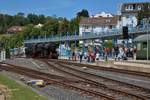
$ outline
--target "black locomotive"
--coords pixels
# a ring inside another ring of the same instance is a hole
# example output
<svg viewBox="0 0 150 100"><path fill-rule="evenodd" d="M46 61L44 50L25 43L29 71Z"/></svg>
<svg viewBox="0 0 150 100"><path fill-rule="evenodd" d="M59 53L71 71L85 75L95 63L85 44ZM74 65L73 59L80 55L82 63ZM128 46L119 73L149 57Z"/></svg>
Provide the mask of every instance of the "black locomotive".
<svg viewBox="0 0 150 100"><path fill-rule="evenodd" d="M45 58L54 59L58 59L58 54L56 49L56 45L51 43L39 43L37 44L25 44L26 50L25 48L26 57L39 58Z"/></svg>

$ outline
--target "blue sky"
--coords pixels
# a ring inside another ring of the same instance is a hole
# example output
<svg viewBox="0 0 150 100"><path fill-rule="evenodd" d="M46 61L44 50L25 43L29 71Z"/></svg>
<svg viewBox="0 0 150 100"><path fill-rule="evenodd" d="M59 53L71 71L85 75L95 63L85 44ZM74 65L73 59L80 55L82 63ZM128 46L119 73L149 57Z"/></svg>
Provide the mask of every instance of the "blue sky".
<svg viewBox="0 0 150 100"><path fill-rule="evenodd" d="M56 15L60 17L66 17L70 19L71 18L75 17L76 13L82 9L86 9L89 11L90 15L94 15L95 14L103 11L112 13L116 14L117 12L118 6L120 3L127 2L150 2L150 0L1 0L0 3L0 13L10 14L13 15L19 13L17 12L22 12L26 14L30 13L43 14L49 16Z"/></svg>

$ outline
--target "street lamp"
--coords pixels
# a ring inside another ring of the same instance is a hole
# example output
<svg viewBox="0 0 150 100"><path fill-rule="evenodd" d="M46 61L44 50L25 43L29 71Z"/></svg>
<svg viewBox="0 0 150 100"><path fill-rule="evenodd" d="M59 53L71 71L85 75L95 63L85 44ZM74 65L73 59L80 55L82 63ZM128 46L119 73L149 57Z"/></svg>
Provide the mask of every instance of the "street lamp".
<svg viewBox="0 0 150 100"><path fill-rule="evenodd" d="M149 27L148 29L149 25L149 19L147 19L147 60L149 60L149 33L148 31Z"/></svg>
<svg viewBox="0 0 150 100"><path fill-rule="evenodd" d="M147 19L144 19L145 28L147 29L147 62L149 59L149 30L148 32L149 26L149 20L150 22L149 18L145 18Z"/></svg>

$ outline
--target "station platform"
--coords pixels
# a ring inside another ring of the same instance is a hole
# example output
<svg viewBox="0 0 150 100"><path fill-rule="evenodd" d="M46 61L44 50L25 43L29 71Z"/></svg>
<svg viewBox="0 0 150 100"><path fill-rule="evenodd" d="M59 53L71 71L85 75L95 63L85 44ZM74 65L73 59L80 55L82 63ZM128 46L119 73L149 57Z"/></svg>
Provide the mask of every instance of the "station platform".
<svg viewBox="0 0 150 100"><path fill-rule="evenodd" d="M108 60L109 61L101 60L97 61L99 62L89 63L84 60L81 62L83 64L96 66L105 67L112 68L121 69L133 71L142 72L150 73L150 60L130 60L120 61L116 61L112 59ZM70 62L77 63L81 63L78 61L72 61ZM63 59L63 58L64 57L60 58ZM66 59L65 57L64 59Z"/></svg>

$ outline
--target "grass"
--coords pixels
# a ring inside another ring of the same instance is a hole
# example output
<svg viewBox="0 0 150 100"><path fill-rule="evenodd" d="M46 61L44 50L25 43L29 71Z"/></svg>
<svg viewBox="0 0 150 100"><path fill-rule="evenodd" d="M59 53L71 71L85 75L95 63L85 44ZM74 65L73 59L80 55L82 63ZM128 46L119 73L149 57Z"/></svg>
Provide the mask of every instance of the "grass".
<svg viewBox="0 0 150 100"><path fill-rule="evenodd" d="M9 78L5 76L0 74L0 84L2 84L6 86L10 89L12 93L11 100L46 100L44 97L39 95L30 89L29 87L23 86L13 80L12 80Z"/></svg>

